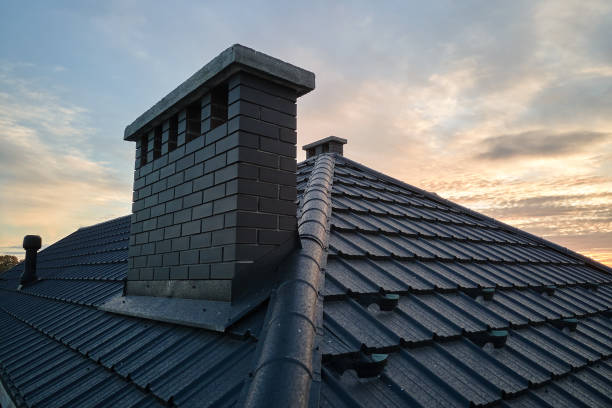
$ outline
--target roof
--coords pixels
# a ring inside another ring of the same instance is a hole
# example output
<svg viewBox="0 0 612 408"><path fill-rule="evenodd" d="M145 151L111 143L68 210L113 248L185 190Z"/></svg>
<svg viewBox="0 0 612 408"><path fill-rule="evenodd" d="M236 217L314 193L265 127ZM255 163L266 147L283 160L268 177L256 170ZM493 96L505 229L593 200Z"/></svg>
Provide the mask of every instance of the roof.
<svg viewBox="0 0 612 408"><path fill-rule="evenodd" d="M272 380L282 385L299 374L307 379L289 388L305 405L326 407L363 406L610 406L612 402L612 270L601 264L384 175L337 154L323 154L299 164L298 173L301 250L285 263L290 289L304 302L302 312L283 313L283 288L279 288L267 302L222 333L118 315L99 310L97 306L122 291L127 268L129 216L79 230L39 253L39 282L17 292L22 264L0 276L0 375L5 389L19 406L143 406L154 405L201 406L236 406L280 391L267 388ZM307 316L308 323L290 335L290 316ZM366 368L378 375L360 379L357 374ZM329 184L311 182L328 174ZM327 250L314 257L318 245ZM317 213L326 217L314 222Z"/></svg>

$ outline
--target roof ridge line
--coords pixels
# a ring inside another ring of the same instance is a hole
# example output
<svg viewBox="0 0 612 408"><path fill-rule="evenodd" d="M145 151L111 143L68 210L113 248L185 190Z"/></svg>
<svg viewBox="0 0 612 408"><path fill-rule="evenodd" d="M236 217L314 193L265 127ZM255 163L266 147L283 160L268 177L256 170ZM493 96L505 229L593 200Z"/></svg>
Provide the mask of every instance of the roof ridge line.
<svg viewBox="0 0 612 408"><path fill-rule="evenodd" d="M301 210L298 219L298 233L302 245L278 269L284 269L285 279L281 280L272 295L256 351L256 358L250 381L245 385L239 403L249 407L288 406L308 407L311 394L311 387L313 380L318 381L317 358L317 328L322 311L320 295L324 279L323 269L327 258L327 246L329 238L329 222L331 211L331 193L336 155L324 154L317 156L301 201L314 203ZM308 200L311 195L320 198L322 188L325 192L327 200Z"/></svg>
<svg viewBox="0 0 612 408"><path fill-rule="evenodd" d="M586 256L571 250L558 244L502 222L486 215L475 211L456 203L441 197L439 195L432 193L380 172L370 168L362 164L342 156L341 159L361 169L369 172L387 181L397 184L402 187L414 190L424 195L428 198L448 206L457 207L468 214L494 223L498 225L503 229L537 241L549 248L568 256L579 260L599 270L612 274L612 268L596 261Z"/></svg>

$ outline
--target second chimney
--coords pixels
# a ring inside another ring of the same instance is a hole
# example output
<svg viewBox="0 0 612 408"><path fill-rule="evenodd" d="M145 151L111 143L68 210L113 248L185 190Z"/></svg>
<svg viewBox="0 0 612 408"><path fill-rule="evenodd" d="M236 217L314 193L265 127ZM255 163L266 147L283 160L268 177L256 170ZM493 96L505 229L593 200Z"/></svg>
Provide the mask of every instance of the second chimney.
<svg viewBox="0 0 612 408"><path fill-rule="evenodd" d="M314 74L241 45L234 45L214 59L126 128L125 139L137 142L134 184L133 211L129 247L127 295L175 297L235 302L245 294L269 285L278 263L294 249L297 241L296 224L296 98L314 89Z"/></svg>

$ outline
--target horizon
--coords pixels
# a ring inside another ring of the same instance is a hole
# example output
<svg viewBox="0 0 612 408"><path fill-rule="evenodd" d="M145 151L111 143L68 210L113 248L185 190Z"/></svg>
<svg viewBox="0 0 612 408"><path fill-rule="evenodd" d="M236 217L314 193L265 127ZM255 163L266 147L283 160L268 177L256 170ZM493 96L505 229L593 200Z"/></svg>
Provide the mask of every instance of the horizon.
<svg viewBox="0 0 612 408"><path fill-rule="evenodd" d="M605 2L519 2L492 5L486 2L420 4L388 3L378 8L364 2L347 6L317 2L308 6L268 3L247 11L240 4L202 5L196 2L181 2L176 14L138 1L93 4L39 3L28 8L16 3L4 4L0 33L11 40L0 45L0 160L4 165L0 177L0 253L23 257L22 240L25 234L41 234L44 248L78 229L130 214L135 144L123 141L123 128L227 47L237 42L316 73L317 88L298 101L298 162L304 159L303 145L333 134L348 139L344 156L390 176L612 266L612 48L612 4Z"/></svg>

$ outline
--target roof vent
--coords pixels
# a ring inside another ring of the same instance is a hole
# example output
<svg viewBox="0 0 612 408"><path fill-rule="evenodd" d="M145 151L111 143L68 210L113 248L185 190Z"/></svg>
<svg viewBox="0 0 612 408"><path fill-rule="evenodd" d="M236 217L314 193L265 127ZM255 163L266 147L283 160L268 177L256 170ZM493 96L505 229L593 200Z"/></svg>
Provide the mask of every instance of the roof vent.
<svg viewBox="0 0 612 408"><path fill-rule="evenodd" d="M21 286L23 286L34 282L37 280L36 271L37 255L37 251L42 247L42 241L40 236L34 235L25 235L23 242L23 247L26 251L26 255L24 265L24 271L20 282Z"/></svg>
<svg viewBox="0 0 612 408"><path fill-rule="evenodd" d="M388 361L388 354L372 353L374 354L367 354L362 351L360 353L345 355L333 358L329 363L330 367L341 375L347 370L351 369L355 370L359 378L370 378L375 377L381 374Z"/></svg>
<svg viewBox="0 0 612 408"><path fill-rule="evenodd" d="M481 347L483 347L488 343L492 343L495 348L500 348L504 346L506 342L508 335L508 330L490 330L485 332L473 334L474 335L469 336L472 341Z"/></svg>
<svg viewBox="0 0 612 408"><path fill-rule="evenodd" d="M562 331L564 328L568 328L571 331L575 331L577 327L579 321L575 318L563 318L557 320L551 321L551 324Z"/></svg>
<svg viewBox="0 0 612 408"><path fill-rule="evenodd" d="M397 306L399 301L400 296L397 294L392 294L377 293L373 294L360 295L356 300L359 303L366 308L373 304L377 304L381 311L390 311L394 310Z"/></svg>
<svg viewBox="0 0 612 408"><path fill-rule="evenodd" d="M330 136L325 138L303 146L302 149L306 151L307 159L318 155L324 153L337 153L343 156L343 145L347 143L347 140L336 136Z"/></svg>

